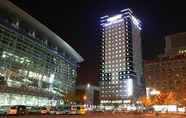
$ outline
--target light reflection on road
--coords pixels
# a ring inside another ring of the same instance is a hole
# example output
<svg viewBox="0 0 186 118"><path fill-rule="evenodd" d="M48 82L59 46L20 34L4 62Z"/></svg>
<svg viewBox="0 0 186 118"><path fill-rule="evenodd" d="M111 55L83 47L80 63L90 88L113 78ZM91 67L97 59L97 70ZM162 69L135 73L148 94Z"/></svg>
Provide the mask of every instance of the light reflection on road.
<svg viewBox="0 0 186 118"><path fill-rule="evenodd" d="M98 113L88 113L84 115L34 115L30 116L32 115L22 116L0 116L0 118L186 118L186 115L172 114L163 114L147 113L122 113L116 112L118 113L108 112L100 113L102 112Z"/></svg>

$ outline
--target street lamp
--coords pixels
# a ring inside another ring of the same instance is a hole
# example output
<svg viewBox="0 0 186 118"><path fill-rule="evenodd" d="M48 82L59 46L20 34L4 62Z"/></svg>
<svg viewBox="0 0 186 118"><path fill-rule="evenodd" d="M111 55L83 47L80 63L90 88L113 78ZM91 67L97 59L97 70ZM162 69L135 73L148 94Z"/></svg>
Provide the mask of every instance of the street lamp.
<svg viewBox="0 0 186 118"><path fill-rule="evenodd" d="M87 85L88 89L90 86L89 82Z"/></svg>
<svg viewBox="0 0 186 118"><path fill-rule="evenodd" d="M84 106L86 106L86 104L87 96L85 94L83 97Z"/></svg>
<svg viewBox="0 0 186 118"><path fill-rule="evenodd" d="M83 97L84 102L86 99L87 101L87 96L85 94Z"/></svg>

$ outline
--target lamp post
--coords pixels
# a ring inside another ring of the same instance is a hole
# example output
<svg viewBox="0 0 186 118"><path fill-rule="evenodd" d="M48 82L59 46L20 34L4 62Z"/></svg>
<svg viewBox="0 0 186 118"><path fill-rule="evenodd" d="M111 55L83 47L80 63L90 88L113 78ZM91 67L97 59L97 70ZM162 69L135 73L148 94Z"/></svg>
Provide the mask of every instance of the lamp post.
<svg viewBox="0 0 186 118"><path fill-rule="evenodd" d="M87 96L85 94L83 97L84 107L86 104Z"/></svg>
<svg viewBox="0 0 186 118"><path fill-rule="evenodd" d="M86 104L89 109L90 105L90 100L91 92L90 94L91 90L90 92L91 87L92 86L88 83L86 87Z"/></svg>
<svg viewBox="0 0 186 118"><path fill-rule="evenodd" d="M83 97L84 102L86 99L87 101L87 96L85 94Z"/></svg>
<svg viewBox="0 0 186 118"><path fill-rule="evenodd" d="M90 88L90 84L88 82L87 87L88 88Z"/></svg>

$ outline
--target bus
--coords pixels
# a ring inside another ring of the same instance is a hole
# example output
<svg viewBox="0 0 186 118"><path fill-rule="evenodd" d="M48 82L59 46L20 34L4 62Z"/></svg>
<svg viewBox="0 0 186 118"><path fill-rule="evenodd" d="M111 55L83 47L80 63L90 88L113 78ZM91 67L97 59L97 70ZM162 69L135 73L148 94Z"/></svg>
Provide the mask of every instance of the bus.
<svg viewBox="0 0 186 118"><path fill-rule="evenodd" d="M74 114L74 115L76 114L79 115L77 114L81 115L86 113L86 110L84 106L82 105L69 105L61 107L58 111L58 114Z"/></svg>

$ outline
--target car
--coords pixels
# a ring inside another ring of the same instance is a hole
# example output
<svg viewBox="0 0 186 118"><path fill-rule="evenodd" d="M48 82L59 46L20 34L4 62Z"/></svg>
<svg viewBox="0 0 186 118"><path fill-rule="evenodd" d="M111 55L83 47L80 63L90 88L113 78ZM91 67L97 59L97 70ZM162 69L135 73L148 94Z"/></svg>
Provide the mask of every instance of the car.
<svg viewBox="0 0 186 118"><path fill-rule="evenodd" d="M61 111L63 111L63 107L61 106L57 106L56 109L56 114L59 115L64 113Z"/></svg>
<svg viewBox="0 0 186 118"><path fill-rule="evenodd" d="M57 111L55 107L50 107L48 108L49 114L56 114L56 110Z"/></svg>
<svg viewBox="0 0 186 118"><path fill-rule="evenodd" d="M41 114L41 109L39 107L35 106L33 108L32 106L29 110L29 114Z"/></svg>
<svg viewBox="0 0 186 118"><path fill-rule="evenodd" d="M145 110L146 112L153 113L155 111L153 107L149 106L151 107L147 107Z"/></svg>
<svg viewBox="0 0 186 118"><path fill-rule="evenodd" d="M84 106L80 105L81 106L77 106L76 110L76 114L81 114L82 115L86 113L86 110Z"/></svg>
<svg viewBox="0 0 186 118"><path fill-rule="evenodd" d="M8 111L7 112L8 115L25 115L27 112L26 106L22 105L17 105L9 107Z"/></svg>
<svg viewBox="0 0 186 118"><path fill-rule="evenodd" d="M64 112L66 112L66 114L72 114L81 115L85 114L87 110L85 108L83 105L71 105L65 108L67 109L64 109Z"/></svg>
<svg viewBox="0 0 186 118"><path fill-rule="evenodd" d="M104 112L106 110L99 108L101 107L97 107L93 109L93 112Z"/></svg>
<svg viewBox="0 0 186 118"><path fill-rule="evenodd" d="M48 111L47 107L41 107L40 109L40 113L43 115L49 114L49 109Z"/></svg>
<svg viewBox="0 0 186 118"><path fill-rule="evenodd" d="M67 114L69 111L69 107L67 106L57 106L56 109L56 114L60 115L61 114Z"/></svg>
<svg viewBox="0 0 186 118"><path fill-rule="evenodd" d="M70 106L68 112L69 110L68 114L77 114L77 106L73 105L74 106Z"/></svg>
<svg viewBox="0 0 186 118"><path fill-rule="evenodd" d="M8 110L9 106L0 106L0 115L6 115Z"/></svg>

